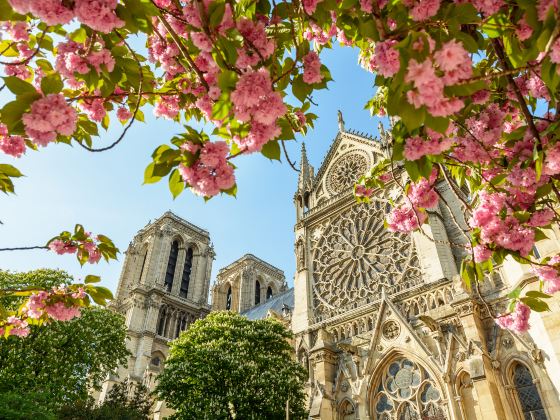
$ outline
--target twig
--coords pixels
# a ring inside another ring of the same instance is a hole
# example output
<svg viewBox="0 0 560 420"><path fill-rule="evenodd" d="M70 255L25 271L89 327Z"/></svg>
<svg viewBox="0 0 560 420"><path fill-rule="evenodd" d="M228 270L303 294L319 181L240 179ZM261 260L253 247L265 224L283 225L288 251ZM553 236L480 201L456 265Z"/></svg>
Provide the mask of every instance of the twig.
<svg viewBox="0 0 560 420"><path fill-rule="evenodd" d="M23 60L18 62L0 62L0 64L5 65L24 65L26 64L30 61L37 55L41 48L41 46L40 45L46 34L46 33L49 28L48 27L42 32L41 37L37 38L37 46L35 50L30 56Z"/></svg>
<svg viewBox="0 0 560 420"><path fill-rule="evenodd" d="M295 164L291 161L289 157L285 146L285 142L284 140L280 140L282 145L282 150L283 148L284 155L287 161L294 171L295 171L299 173L300 171L295 166Z"/></svg>
<svg viewBox="0 0 560 420"><path fill-rule="evenodd" d="M123 140L127 132L135 121L140 105L142 97L143 77L143 71L142 66L138 57L134 51L126 41L124 37L117 31L115 31L121 39L129 51L132 55L138 66L139 72L139 76L138 97L135 106L133 114L131 119L119 137L113 143L108 146L101 148L95 149L81 143L80 141L76 143L89 152L102 152L111 149Z"/></svg>
<svg viewBox="0 0 560 420"><path fill-rule="evenodd" d="M191 70L195 71L198 76L201 83L205 87L208 92L209 86L204 77L203 73L198 68L190 56L189 53L181 41L178 35L167 21L161 16L157 17L164 26L173 40L174 42L181 52L182 56L186 59L190 66Z"/></svg>
<svg viewBox="0 0 560 420"><path fill-rule="evenodd" d="M44 249L48 249L48 247L46 246L32 246L28 247L23 247L5 248L0 248L0 252L3 251L14 251L29 250Z"/></svg>

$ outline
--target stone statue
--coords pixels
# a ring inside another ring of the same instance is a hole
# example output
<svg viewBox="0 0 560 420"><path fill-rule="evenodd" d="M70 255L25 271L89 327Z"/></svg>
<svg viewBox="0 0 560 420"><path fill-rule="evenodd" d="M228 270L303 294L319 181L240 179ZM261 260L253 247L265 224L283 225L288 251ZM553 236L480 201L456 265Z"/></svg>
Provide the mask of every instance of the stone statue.
<svg viewBox="0 0 560 420"><path fill-rule="evenodd" d="M340 132L344 132L345 130L344 122L343 118L342 113L339 109L338 111L338 122L339 130Z"/></svg>

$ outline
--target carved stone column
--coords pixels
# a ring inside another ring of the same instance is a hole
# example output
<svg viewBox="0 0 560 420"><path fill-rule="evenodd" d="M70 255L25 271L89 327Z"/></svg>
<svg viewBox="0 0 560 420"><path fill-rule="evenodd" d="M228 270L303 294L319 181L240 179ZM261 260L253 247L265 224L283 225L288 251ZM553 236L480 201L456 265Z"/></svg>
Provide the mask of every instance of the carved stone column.
<svg viewBox="0 0 560 420"><path fill-rule="evenodd" d="M334 420L336 411L334 405L335 402L332 393L335 378L337 363L337 356L335 347L329 333L325 329L318 330L318 337L314 347L310 351L310 356L316 388L311 398L311 407L308 418L326 420Z"/></svg>

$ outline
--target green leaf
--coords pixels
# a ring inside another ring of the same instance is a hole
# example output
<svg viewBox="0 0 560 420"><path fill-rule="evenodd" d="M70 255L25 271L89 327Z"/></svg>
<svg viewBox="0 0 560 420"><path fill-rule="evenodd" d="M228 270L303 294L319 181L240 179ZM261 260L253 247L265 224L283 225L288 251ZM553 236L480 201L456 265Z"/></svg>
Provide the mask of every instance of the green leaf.
<svg viewBox="0 0 560 420"><path fill-rule="evenodd" d="M10 177L22 177L23 175L17 168L11 165L7 164L0 164L0 174L3 174Z"/></svg>
<svg viewBox="0 0 560 420"><path fill-rule="evenodd" d="M423 107L416 109L413 105L409 104L404 96L400 104L399 114L401 118L407 129L407 130L411 131L421 126L424 122L427 113L426 112L425 107Z"/></svg>
<svg viewBox="0 0 560 420"><path fill-rule="evenodd" d="M281 151L280 150L280 146L278 141L268 141L263 147L261 151L262 154L266 157L272 160L280 160Z"/></svg>
<svg viewBox="0 0 560 420"><path fill-rule="evenodd" d="M92 275L87 275L84 280L85 285L86 284L97 283L101 281L101 277L100 276Z"/></svg>
<svg viewBox="0 0 560 420"><path fill-rule="evenodd" d="M185 183L181 176L179 171L177 170L179 169L174 169L169 177L169 188L171 192L174 199L180 195L183 191L185 188Z"/></svg>
<svg viewBox="0 0 560 420"><path fill-rule="evenodd" d="M292 86L292 92L296 98L300 100L303 104L309 94L313 91L313 87L303 81L302 75L299 75L293 79Z"/></svg>
<svg viewBox="0 0 560 420"><path fill-rule="evenodd" d="M541 312L550 311L550 309L547 303L539 299L530 297L524 297L520 299L520 300L530 308L536 312Z"/></svg>
<svg viewBox="0 0 560 420"><path fill-rule="evenodd" d="M552 296L548 294L538 291L530 291L526 293L527 298L528 297L539 298L551 298Z"/></svg>
<svg viewBox="0 0 560 420"><path fill-rule="evenodd" d="M18 96L25 94L36 94L37 92L35 88L32 84L18 78L14 76L6 77L3 78L7 88L13 93Z"/></svg>
<svg viewBox="0 0 560 420"><path fill-rule="evenodd" d="M45 95L53 93L55 94L61 92L63 88L63 83L59 74L55 73L50 75L43 77L41 81L41 90Z"/></svg>
<svg viewBox="0 0 560 420"><path fill-rule="evenodd" d="M156 183L160 181L162 177L163 176L158 176L154 174L155 166L156 164L153 162L146 167L144 174L144 183L147 184Z"/></svg>
<svg viewBox="0 0 560 420"><path fill-rule="evenodd" d="M217 27L222 21L224 15L225 9L225 3L215 1L210 4L208 8L209 22L210 27Z"/></svg>

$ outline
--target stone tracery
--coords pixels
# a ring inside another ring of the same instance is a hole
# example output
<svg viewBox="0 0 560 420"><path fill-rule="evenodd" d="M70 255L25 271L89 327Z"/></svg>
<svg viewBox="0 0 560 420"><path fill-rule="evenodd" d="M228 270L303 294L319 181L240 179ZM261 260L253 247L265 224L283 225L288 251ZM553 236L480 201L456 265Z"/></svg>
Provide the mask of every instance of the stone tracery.
<svg viewBox="0 0 560 420"><path fill-rule="evenodd" d="M359 177L367 170L368 164L366 157L360 154L354 153L346 154L337 160L330 169L327 181L327 186L331 193L337 194L350 189Z"/></svg>
<svg viewBox="0 0 560 420"><path fill-rule="evenodd" d="M314 238L313 250L314 304L317 313L326 313L333 309L343 307L365 298L378 298L383 288L390 294L412 287L420 282L420 274L417 258L410 236L392 233L386 230L383 223L386 210L386 202L379 200L368 206L356 205L332 218L331 223Z"/></svg>

